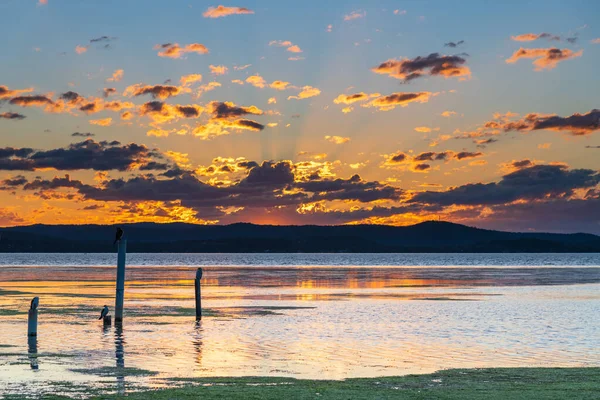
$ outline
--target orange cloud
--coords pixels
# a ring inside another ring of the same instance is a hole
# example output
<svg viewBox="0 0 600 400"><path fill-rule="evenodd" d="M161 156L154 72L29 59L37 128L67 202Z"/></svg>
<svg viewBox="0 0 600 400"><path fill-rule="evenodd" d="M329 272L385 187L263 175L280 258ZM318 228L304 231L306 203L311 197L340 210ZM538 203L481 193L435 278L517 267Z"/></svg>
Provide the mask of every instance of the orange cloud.
<svg viewBox="0 0 600 400"><path fill-rule="evenodd" d="M284 41L278 40L280 41L273 41L269 42L269 46L286 47L287 52L297 53L301 53L303 52L299 46L295 45L290 41Z"/></svg>
<svg viewBox="0 0 600 400"><path fill-rule="evenodd" d="M311 86L304 86L303 88L302 86L302 91L296 96L290 96L289 95L288 100L293 99L303 99L313 97L320 95L321 91L317 88L315 88Z"/></svg>
<svg viewBox="0 0 600 400"><path fill-rule="evenodd" d="M358 10L359 11L354 11L344 16L344 21L349 21L361 18L364 18L366 15L366 11L362 11Z"/></svg>
<svg viewBox="0 0 600 400"><path fill-rule="evenodd" d="M225 66L221 65L213 66L215 65L210 65L209 67L212 74L217 75L223 75L227 73L228 72L228 68Z"/></svg>
<svg viewBox="0 0 600 400"><path fill-rule="evenodd" d="M445 117L449 117L453 116L457 114L455 111L446 111L442 112L441 116Z"/></svg>
<svg viewBox="0 0 600 400"><path fill-rule="evenodd" d="M202 44L196 43L189 44L182 47L177 43L168 43L164 44L159 44L154 46L154 50L160 50L157 55L161 57L166 57L176 59L181 58L184 54L189 53L205 54L209 53L208 48Z"/></svg>
<svg viewBox="0 0 600 400"><path fill-rule="evenodd" d="M166 123L178 118L198 118L203 113L204 108L198 105L193 104L189 105L172 105L157 101L154 101L143 104L139 109L139 114L142 116L147 116L156 124Z"/></svg>
<svg viewBox="0 0 600 400"><path fill-rule="evenodd" d="M364 107L375 107L382 111L388 111L393 109L398 106L405 107L410 103L414 102L425 103L429 101L430 97L437 95L439 93L423 92L399 92L388 95L379 97L372 100L367 103L362 105Z"/></svg>
<svg viewBox="0 0 600 400"><path fill-rule="evenodd" d="M228 7L220 5L216 7L209 7L202 15L206 18L219 18L228 16L233 15L254 14L254 11L244 7Z"/></svg>
<svg viewBox="0 0 600 400"><path fill-rule="evenodd" d="M431 132L431 128L424 126L418 126L420 127L415 127L414 130L418 132L425 133Z"/></svg>
<svg viewBox="0 0 600 400"><path fill-rule="evenodd" d="M111 125L112 123L112 118L109 117L109 118L100 119L96 120L90 120L89 123L93 125L96 125L106 127Z"/></svg>
<svg viewBox="0 0 600 400"><path fill-rule="evenodd" d="M264 88L266 85L266 81L259 75L252 75L254 76L249 76L246 80L246 82L256 87L260 88Z"/></svg>
<svg viewBox="0 0 600 400"><path fill-rule="evenodd" d="M190 93L191 91L189 88L173 86L171 85L150 85L136 84L130 86L126 88L123 94L125 96L131 96L135 97L150 94L153 98L157 98L162 100L172 96L176 96L183 93Z"/></svg>
<svg viewBox="0 0 600 400"><path fill-rule="evenodd" d="M268 86L270 87L277 90L285 90L288 86L290 84L289 82L281 81L274 81Z"/></svg>
<svg viewBox="0 0 600 400"><path fill-rule="evenodd" d="M591 43L596 44L600 44L600 38L597 38L592 40L591 39Z"/></svg>
<svg viewBox="0 0 600 400"><path fill-rule="evenodd" d="M523 34L515 36L511 36L512 41L527 42L534 41L538 39L545 39L557 41L560 41L560 37L547 33L536 34L532 33L525 33L527 34Z"/></svg>
<svg viewBox="0 0 600 400"><path fill-rule="evenodd" d="M132 119L134 115L131 112L127 111L121 114L121 119L124 120L128 120Z"/></svg>
<svg viewBox="0 0 600 400"><path fill-rule="evenodd" d="M550 148L552 144L553 143L545 143L541 144L538 144L537 148L540 149L550 149Z"/></svg>
<svg viewBox="0 0 600 400"><path fill-rule="evenodd" d="M184 86L188 86L196 82L201 82L202 78L202 74L188 74L190 75L185 75L180 78L180 83Z"/></svg>
<svg viewBox="0 0 600 400"><path fill-rule="evenodd" d="M10 98L24 93L29 93L33 91L33 88L21 89L15 89L11 90L6 86L0 85L0 99Z"/></svg>
<svg viewBox="0 0 600 400"><path fill-rule="evenodd" d="M235 79L230 82L241 85L244 85L244 81L237 79Z"/></svg>
<svg viewBox="0 0 600 400"><path fill-rule="evenodd" d="M324 137L325 139L326 140L332 143L337 144L343 144L349 142L351 139L349 137L333 136L329 136L329 135Z"/></svg>
<svg viewBox="0 0 600 400"><path fill-rule="evenodd" d="M558 63L565 60L579 57L583 54L583 50L576 52L574 52L568 49L548 48L534 48L530 49L520 48L510 58L506 60L506 63L515 63L522 58L534 59L533 63L536 71L540 71L544 69L554 69Z"/></svg>
<svg viewBox="0 0 600 400"><path fill-rule="evenodd" d="M382 96L378 93L369 94L362 92L349 95L341 94L332 101L336 104L352 104L356 102L368 100L369 98Z"/></svg>
<svg viewBox="0 0 600 400"><path fill-rule="evenodd" d="M82 54L88 51L88 46L85 46L77 45L75 49L75 52L78 54Z"/></svg>
<svg viewBox="0 0 600 400"><path fill-rule="evenodd" d="M388 75L394 78L403 80L406 82L428 75L433 76L441 76L445 78L457 77L463 79L470 77L471 73L470 69L465 65L466 61L464 57L457 55L448 56L436 53L432 53L427 56L419 56L413 59L402 59L400 60L390 59L371 69L374 73Z"/></svg>
<svg viewBox="0 0 600 400"><path fill-rule="evenodd" d="M124 75L124 70L122 69L119 69L115 70L111 77L106 80L108 82L116 82L121 81Z"/></svg>
<svg viewBox="0 0 600 400"><path fill-rule="evenodd" d="M196 94L196 98L200 98L205 92L208 92L222 86L219 82L215 82L213 81L199 87L197 92Z"/></svg>
<svg viewBox="0 0 600 400"><path fill-rule="evenodd" d="M277 102L276 98L274 97L272 97L268 99L268 104L276 104Z"/></svg>

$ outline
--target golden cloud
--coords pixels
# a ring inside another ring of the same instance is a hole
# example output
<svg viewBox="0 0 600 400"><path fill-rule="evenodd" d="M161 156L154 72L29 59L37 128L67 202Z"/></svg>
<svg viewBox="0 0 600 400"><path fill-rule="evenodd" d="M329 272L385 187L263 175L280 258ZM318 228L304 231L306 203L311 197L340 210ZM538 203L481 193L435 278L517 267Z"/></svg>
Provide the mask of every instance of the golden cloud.
<svg viewBox="0 0 600 400"><path fill-rule="evenodd" d="M217 75L223 75L227 73L228 72L228 68L227 67L223 65L219 65L215 66L214 65L210 65L209 67L212 74Z"/></svg>
<svg viewBox="0 0 600 400"><path fill-rule="evenodd" d="M337 144L343 144L349 142L351 139L349 137L333 136L328 136L330 135L326 136L325 135L324 139L332 143Z"/></svg>
<svg viewBox="0 0 600 400"><path fill-rule="evenodd" d="M349 95L341 94L332 101L336 104L352 104L356 102L369 100L369 98L378 97L382 95L379 93L368 94L363 92L359 92L361 93L357 93Z"/></svg>
<svg viewBox="0 0 600 400"><path fill-rule="evenodd" d="M108 82L116 82L121 81L124 75L124 70L122 69L119 69L115 70L111 77L106 80Z"/></svg>
<svg viewBox="0 0 600 400"><path fill-rule="evenodd" d="M200 74L187 74L189 75L185 75L180 78L180 82L182 86L188 86L196 82L201 82L202 80L202 75Z"/></svg>
<svg viewBox="0 0 600 400"><path fill-rule="evenodd" d="M297 53L301 53L303 52L299 46L298 45L294 45L291 41L284 41L278 40L280 41L273 41L269 42L269 46L286 47L287 52Z"/></svg>
<svg viewBox="0 0 600 400"><path fill-rule="evenodd" d="M90 120L89 123L93 125L96 125L106 127L111 125L112 123L112 118L109 117L107 118L95 120Z"/></svg>
<svg viewBox="0 0 600 400"><path fill-rule="evenodd" d="M506 63L516 63L520 58L534 59L533 63L536 71L540 71L544 69L554 69L558 63L562 61L574 58L579 57L583 54L583 50L576 52L574 52L569 49L547 48L534 48L530 49L520 48L510 58L506 60Z"/></svg>
<svg viewBox="0 0 600 400"><path fill-rule="evenodd" d="M155 98L163 100L172 96L176 96L183 93L190 93L191 89L185 87L181 87L169 85L151 85L135 84L127 87L123 93L124 96L131 96L135 97L144 95L148 94Z"/></svg>
<svg viewBox="0 0 600 400"><path fill-rule="evenodd" d="M20 94L27 93L33 92L33 88L21 89L14 89L12 90L7 87L8 86L0 85L0 99L8 98L16 96Z"/></svg>
<svg viewBox="0 0 600 400"><path fill-rule="evenodd" d="M184 54L189 53L205 54L209 53L208 48L202 44L197 43L193 43L186 45L182 47L177 43L168 43L164 44L159 44L154 46L154 50L160 50L157 55L161 57L166 57L176 59L181 58Z"/></svg>
<svg viewBox="0 0 600 400"><path fill-rule="evenodd" d="M268 86L270 87L277 90L285 90L288 86L290 83L288 82L282 81L276 80L278 81L274 81Z"/></svg>
<svg viewBox="0 0 600 400"><path fill-rule="evenodd" d="M246 82L256 87L260 88L264 88L266 85L266 81L259 75L251 75L253 76L249 76L246 80Z"/></svg>
<svg viewBox="0 0 600 400"><path fill-rule="evenodd" d="M221 5L215 7L209 7L202 15L206 18L219 18L234 15L254 14L254 11L244 7L228 7Z"/></svg>
<svg viewBox="0 0 600 400"><path fill-rule="evenodd" d="M290 96L289 95L288 100L293 99L302 99L314 97L320 95L321 92L320 89L312 87L313 86L304 86L303 88L302 86L302 91L296 96Z"/></svg>
<svg viewBox="0 0 600 400"><path fill-rule="evenodd" d="M361 18L364 18L366 15L366 11L356 10L358 11L352 11L351 13L344 16L344 21L349 21Z"/></svg>
<svg viewBox="0 0 600 400"><path fill-rule="evenodd" d="M388 111L393 109L398 106L405 107L412 102L425 103L429 101L430 97L438 95L438 92L434 93L428 92L399 92L388 95L379 97L372 100L367 103L362 105L362 107L375 107L382 111Z"/></svg>

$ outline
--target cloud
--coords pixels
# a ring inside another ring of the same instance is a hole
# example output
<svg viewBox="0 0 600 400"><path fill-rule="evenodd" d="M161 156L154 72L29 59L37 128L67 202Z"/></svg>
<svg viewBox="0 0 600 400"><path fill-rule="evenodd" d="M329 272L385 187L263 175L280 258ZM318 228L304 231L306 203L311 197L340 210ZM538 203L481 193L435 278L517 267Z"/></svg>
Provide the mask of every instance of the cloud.
<svg viewBox="0 0 600 400"><path fill-rule="evenodd" d="M3 112L5 113L0 113L0 119L20 120L27 118L25 117L27 116L18 113L10 112Z"/></svg>
<svg viewBox="0 0 600 400"><path fill-rule="evenodd" d="M291 41L284 41L278 40L280 41L273 41L269 42L269 46L286 47L287 52L297 53L301 53L303 52L299 46L298 45L294 45Z"/></svg>
<svg viewBox="0 0 600 400"><path fill-rule="evenodd" d="M470 69L465 65L466 59L458 55L449 56L433 53L425 57L420 56L413 59L394 60L392 59L385 62L376 67L372 68L372 71L378 74L383 74L408 82L426 75L435 76L441 76L446 78L457 77L463 79L471 75Z"/></svg>
<svg viewBox="0 0 600 400"><path fill-rule="evenodd" d="M106 127L111 125L112 123L112 118L108 117L108 118L99 119L95 120L90 120L89 123L93 125L96 125Z"/></svg>
<svg viewBox="0 0 600 400"><path fill-rule="evenodd" d="M212 102L207 105L207 111L211 113L211 117L207 123L198 126L193 129L192 133L203 140L210 140L218 136L226 135L230 134L230 130L239 131L247 130L256 132L264 129L266 126L250 119L240 118L249 115L262 115L264 112L256 106L238 106L231 102Z"/></svg>
<svg viewBox="0 0 600 400"><path fill-rule="evenodd" d="M108 82L117 82L121 81L124 75L124 70L122 69L118 69L114 71L111 77L106 80Z"/></svg>
<svg viewBox="0 0 600 400"><path fill-rule="evenodd" d="M302 99L314 97L320 95L321 91L317 88L315 88L311 86L303 86L301 92L296 96L288 96L288 100L293 99Z"/></svg>
<svg viewBox="0 0 600 400"><path fill-rule="evenodd" d="M78 54L82 54L88 51L88 46L84 46L78 45L75 48L75 52Z"/></svg>
<svg viewBox="0 0 600 400"><path fill-rule="evenodd" d="M336 104L352 104L356 102L366 101L370 98L382 96L378 93L369 94L362 92L353 94L348 95L344 94L341 94L332 101Z"/></svg>
<svg viewBox="0 0 600 400"><path fill-rule="evenodd" d="M202 15L206 18L219 18L228 16L233 15L254 14L254 11L244 7L228 7L220 5L216 7L209 7Z"/></svg>
<svg viewBox="0 0 600 400"><path fill-rule="evenodd" d="M277 102L276 98L274 97L272 97L268 99L268 104L276 104Z"/></svg>
<svg viewBox="0 0 600 400"><path fill-rule="evenodd" d="M103 91L103 96L104 98L108 98L110 95L115 94L117 92L115 88L104 88Z"/></svg>
<svg viewBox="0 0 600 400"><path fill-rule="evenodd" d="M441 116L445 117L449 117L453 116L457 114L455 111L446 111L442 112Z"/></svg>
<svg viewBox="0 0 600 400"><path fill-rule="evenodd" d="M133 113L127 111L121 114L121 119L124 120L129 120L133 118L134 117Z"/></svg>
<svg viewBox="0 0 600 400"><path fill-rule="evenodd" d="M240 70L244 70L251 66L253 64L245 64L247 65L235 66L234 67L233 66L234 70L238 71Z"/></svg>
<svg viewBox="0 0 600 400"><path fill-rule="evenodd" d="M182 86L188 86L196 82L201 82L202 80L202 75L200 74L188 74L190 75L185 75L180 78L180 82Z"/></svg>
<svg viewBox="0 0 600 400"><path fill-rule="evenodd" d="M465 43L464 40L461 40L457 42L448 42L444 44L444 48L445 47L455 48Z"/></svg>
<svg viewBox="0 0 600 400"><path fill-rule="evenodd" d="M188 88L184 87L180 87L169 85L150 85L136 84L126 88L123 94L125 96L131 96L135 97L150 94L153 98L157 98L162 100L168 98L172 96L176 96L183 93L189 93L192 91Z"/></svg>
<svg viewBox="0 0 600 400"><path fill-rule="evenodd" d="M511 40L516 41L523 42L527 42L534 41L540 39L546 39L552 41L559 41L562 39L558 36L547 33L533 34L535 33L525 33L527 34L523 34L515 36L511 36Z"/></svg>
<svg viewBox="0 0 600 400"><path fill-rule="evenodd" d="M206 84L199 86L196 94L196 98L200 98L204 93L211 91L217 88L217 87L221 87L221 84L218 82L210 82Z"/></svg>
<svg viewBox="0 0 600 400"><path fill-rule="evenodd" d="M578 169L568 170L564 165L536 165L530 167L526 166L503 176L500 181L486 184L479 183L460 186L441 192L422 192L415 195L410 201L444 206L455 205L486 205L510 203L519 200L559 199L573 195L576 189L593 188L600 182L600 173L587 169Z"/></svg>
<svg viewBox="0 0 600 400"><path fill-rule="evenodd" d="M203 113L204 109L203 107L194 104L190 105L173 105L158 101L151 101L140 106L139 111L140 116L147 116L156 124L167 123L179 118L198 118Z"/></svg>
<svg viewBox="0 0 600 400"><path fill-rule="evenodd" d="M9 98L25 93L29 93L33 91L33 88L10 90L7 86L1 85L0 86L0 99L4 99Z"/></svg>
<svg viewBox="0 0 600 400"><path fill-rule="evenodd" d="M227 73L228 72L228 68L227 67L223 65L219 65L215 66L214 65L210 65L209 67L212 74L217 75L223 75Z"/></svg>
<svg viewBox="0 0 600 400"><path fill-rule="evenodd" d="M438 93L424 92L398 92L392 94L378 97L361 106L366 107L375 107L382 111L388 111L393 109L398 106L405 107L412 102L425 103L429 101L430 97L434 96Z"/></svg>
<svg viewBox="0 0 600 400"><path fill-rule="evenodd" d="M75 132L70 135L73 137L84 137L86 138L93 137L96 135L92 133L87 133Z"/></svg>
<svg viewBox="0 0 600 400"><path fill-rule="evenodd" d="M328 141L335 144L343 144L349 142L351 139L349 137L333 136L327 136L323 137Z"/></svg>
<svg viewBox="0 0 600 400"><path fill-rule="evenodd" d="M420 127L415 127L414 130L418 132L425 133L431 132L431 128L424 126L418 126Z"/></svg>
<svg viewBox="0 0 600 400"><path fill-rule="evenodd" d="M393 14L396 15L406 15L408 11L404 10L397 9L393 11Z"/></svg>
<svg viewBox="0 0 600 400"><path fill-rule="evenodd" d="M351 21L357 19L366 17L366 11L356 10L357 11L352 11L351 13L344 16L344 21Z"/></svg>
<svg viewBox="0 0 600 400"><path fill-rule="evenodd" d="M591 42L593 44L600 44L600 38L595 38L597 39L592 39Z"/></svg>
<svg viewBox="0 0 600 400"><path fill-rule="evenodd" d="M559 62L574 58L579 57L583 54L583 50L576 52L574 52L568 49L548 48L534 48L530 49L520 48L519 50L515 51L511 57L506 60L506 63L516 63L518 60L523 58L534 59L533 63L536 71L541 71L545 69L552 69L556 67Z"/></svg>
<svg viewBox="0 0 600 400"><path fill-rule="evenodd" d="M48 97L44 95L27 95L25 96L19 96L12 98L9 102L10 104L24 107L39 106L47 106L55 103Z"/></svg>
<svg viewBox="0 0 600 400"><path fill-rule="evenodd" d="M249 76L246 80L246 82L256 87L260 88L264 88L266 85L266 81L259 75L251 75L253 76Z"/></svg>
<svg viewBox="0 0 600 400"><path fill-rule="evenodd" d="M567 117L561 117L557 115L549 115L529 114L519 121L508 122L501 126L505 131L528 131L543 130L566 131L575 136L582 136L590 134L596 131L600 130L600 109L594 109L585 114L576 113Z"/></svg>
<svg viewBox="0 0 600 400"><path fill-rule="evenodd" d="M330 33L331 31L332 33L333 26L334 25L331 24L327 25L326 32Z"/></svg>
<svg viewBox="0 0 600 400"><path fill-rule="evenodd" d="M17 149L13 148L0 148L0 170L16 170L31 171L50 168L65 171L84 170L107 171L111 170L126 171L138 168L148 169L148 165L155 166L159 169L166 169L168 166L160 166L159 162L162 156L156 154L145 146L132 143L123 145L117 141L109 142L104 141L98 142L91 139L71 144L64 148L37 151L30 148Z"/></svg>
<svg viewBox="0 0 600 400"><path fill-rule="evenodd" d="M166 57L176 59L180 58L187 53L208 54L209 52L208 48L202 44L197 43L193 43L186 45L182 47L177 43L168 43L164 44L159 44L154 46L154 50L160 50L157 55L161 57Z"/></svg>
<svg viewBox="0 0 600 400"><path fill-rule="evenodd" d="M290 84L289 82L281 81L274 81L268 86L270 87L277 90L284 90L289 87L287 86Z"/></svg>

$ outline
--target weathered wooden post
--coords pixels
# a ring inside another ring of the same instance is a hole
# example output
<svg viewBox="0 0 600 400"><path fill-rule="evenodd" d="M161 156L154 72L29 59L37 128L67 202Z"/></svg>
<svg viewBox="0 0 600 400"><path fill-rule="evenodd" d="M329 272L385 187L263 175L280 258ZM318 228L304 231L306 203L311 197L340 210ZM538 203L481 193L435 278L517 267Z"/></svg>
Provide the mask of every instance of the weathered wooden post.
<svg viewBox="0 0 600 400"><path fill-rule="evenodd" d="M196 321L198 321L202 319L201 296L201 287L200 283L202 278L202 274L203 274L202 268L198 268L196 273L195 284L195 297L196 317Z"/></svg>
<svg viewBox="0 0 600 400"><path fill-rule="evenodd" d="M39 297L34 297L31 302L29 311L28 312L28 336L31 337L37 336L38 314Z"/></svg>
<svg viewBox="0 0 600 400"><path fill-rule="evenodd" d="M127 242L126 239L118 240L118 248L117 271L116 288L115 311L115 324L119 324L122 323L123 317L124 291L125 274L126 252L126 246Z"/></svg>
<svg viewBox="0 0 600 400"><path fill-rule="evenodd" d="M111 316L109 315L107 315L103 317L103 325L106 326L111 326Z"/></svg>

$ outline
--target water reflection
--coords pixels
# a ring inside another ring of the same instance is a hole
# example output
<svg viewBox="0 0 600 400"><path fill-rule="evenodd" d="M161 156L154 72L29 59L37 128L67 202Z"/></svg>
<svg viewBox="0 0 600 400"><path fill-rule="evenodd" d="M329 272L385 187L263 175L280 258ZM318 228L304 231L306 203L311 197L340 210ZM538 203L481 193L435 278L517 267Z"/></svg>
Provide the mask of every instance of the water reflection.
<svg viewBox="0 0 600 400"><path fill-rule="evenodd" d="M117 385L117 392L120 396L125 394L125 386L124 367L125 369L124 351L125 339L123 333L123 328L121 323L115 323L115 329L114 336L116 365L117 369L116 375Z"/></svg>
<svg viewBox="0 0 600 400"><path fill-rule="evenodd" d="M30 368L33 370L38 370L39 368L38 359L37 340L37 336L29 336L28 339L28 357L30 364Z"/></svg>
<svg viewBox="0 0 600 400"><path fill-rule="evenodd" d="M193 349L194 347L196 357L195 358L195 362L198 367L202 367L202 336L203 332L202 327L202 321L196 321L194 325L194 333L192 341Z"/></svg>

